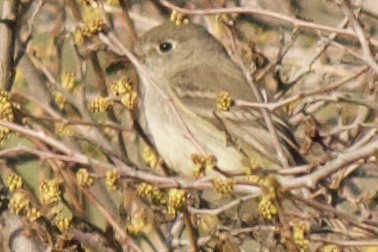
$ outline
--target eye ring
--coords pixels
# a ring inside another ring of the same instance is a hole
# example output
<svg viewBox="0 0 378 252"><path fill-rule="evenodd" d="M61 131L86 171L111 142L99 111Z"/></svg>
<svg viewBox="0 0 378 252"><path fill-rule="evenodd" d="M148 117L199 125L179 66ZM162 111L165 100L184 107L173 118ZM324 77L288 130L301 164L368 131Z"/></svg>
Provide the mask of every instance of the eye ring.
<svg viewBox="0 0 378 252"><path fill-rule="evenodd" d="M173 47L172 43L168 42L162 42L159 46L159 50L164 53L166 53L170 51Z"/></svg>

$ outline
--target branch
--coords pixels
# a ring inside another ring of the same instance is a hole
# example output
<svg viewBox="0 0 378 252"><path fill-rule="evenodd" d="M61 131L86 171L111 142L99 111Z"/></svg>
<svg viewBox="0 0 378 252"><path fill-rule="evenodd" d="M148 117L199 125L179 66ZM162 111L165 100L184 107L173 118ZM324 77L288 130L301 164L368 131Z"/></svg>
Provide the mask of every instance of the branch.
<svg viewBox="0 0 378 252"><path fill-rule="evenodd" d="M310 187L314 188L319 180L343 168L348 165L359 161L363 163L367 161L366 159L374 155L378 152L378 139L377 139L367 144L359 149L352 152L347 152L338 155L338 157L331 161L317 168L317 170L310 174L299 177L294 178L282 177L280 180L281 185L286 189L296 188L303 186ZM373 129L376 135L378 131L377 129Z"/></svg>
<svg viewBox="0 0 378 252"><path fill-rule="evenodd" d="M65 161L69 160L83 165L102 168L106 170L115 169L119 170L122 176L147 182L162 188L177 188L203 190L213 188L213 183L208 179L198 180L176 177L167 177L153 174L139 170L136 170L135 165L132 164L128 165L119 159L113 157L114 165L89 157L81 153L77 150L74 150L62 142L59 141L41 131L37 131L23 127L17 124L8 122L0 119L0 125L4 126L14 131L26 136L35 138L47 144L66 155L56 155L47 153L43 153L34 151L34 153L38 154L40 153L46 157L60 158ZM261 192L260 188L252 185L239 184L234 186L234 192L249 193L259 195Z"/></svg>
<svg viewBox="0 0 378 252"><path fill-rule="evenodd" d="M228 13L233 14L237 13L241 13L248 14L256 16L263 16L268 17L282 21L289 24L294 27L302 30L305 28L311 29L319 31L333 32L342 35L356 39L358 39L358 35L354 32L346 29L342 29L318 24L287 16L276 12L245 7L222 8L212 9L203 9L191 10L183 8L178 7L172 4L166 0L160 0L161 4L171 9L173 9L186 14L201 15L210 15ZM376 47L378 47L378 40L371 40L372 44Z"/></svg>
<svg viewBox="0 0 378 252"><path fill-rule="evenodd" d="M307 92L300 92L297 94L283 100L271 103L257 103L241 100L235 100L235 106L245 107L264 108L268 109L269 111L273 111L279 108L288 104L304 98L313 96L318 94L327 93L332 91L353 80L357 78L364 73L368 71L369 67L363 67L356 73L352 74L349 76L330 84L326 87Z"/></svg>
<svg viewBox="0 0 378 252"><path fill-rule="evenodd" d="M359 22L355 17L352 11L352 6L349 0L344 0L342 6L343 11L345 12L352 24L362 48L362 57L365 62L378 74L378 65L376 61L374 56L372 54L369 46L370 42L366 37L362 28Z"/></svg>
<svg viewBox="0 0 378 252"><path fill-rule="evenodd" d="M0 25L0 82L0 89L10 91L12 87L13 83L13 79L15 74L14 62L15 40L15 35L17 31L17 18L19 18L16 12L18 5L19 1L7 0L3 0L2 3L0 17L1 20Z"/></svg>

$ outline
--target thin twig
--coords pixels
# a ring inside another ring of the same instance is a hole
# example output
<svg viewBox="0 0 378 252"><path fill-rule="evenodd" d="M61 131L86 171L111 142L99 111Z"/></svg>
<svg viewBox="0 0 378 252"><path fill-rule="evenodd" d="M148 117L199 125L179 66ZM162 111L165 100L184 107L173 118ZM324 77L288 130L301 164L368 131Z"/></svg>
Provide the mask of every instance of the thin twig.
<svg viewBox="0 0 378 252"><path fill-rule="evenodd" d="M234 200L222 206L215 209L200 209L192 207L188 207L189 212L193 214L208 214L216 216L225 211L244 202L257 197L256 195L250 194L245 196L244 196Z"/></svg>
<svg viewBox="0 0 378 252"><path fill-rule="evenodd" d="M317 89L313 91L305 92L300 92L292 97L286 98L283 100L271 103L257 103L241 100L235 100L234 104L235 106L246 107L265 108L269 110L269 111L273 111L279 108L288 104L304 98L313 96L319 94L326 93L330 92L355 79L370 69L368 67L364 67L355 73L349 76L335 82L323 88Z"/></svg>
<svg viewBox="0 0 378 252"><path fill-rule="evenodd" d="M369 157L373 156L378 150L378 139L377 139L352 152L348 152L340 154L336 158L321 166L315 171L310 174L298 177L293 178L281 177L280 181L283 187L287 189L300 187L303 186L314 188L319 180L335 172L349 164L356 162L360 159L362 163L365 163Z"/></svg>
<svg viewBox="0 0 378 252"><path fill-rule="evenodd" d="M276 152L279 161L282 167L287 167L289 163L287 158L284 153L283 148L280 141L279 142L277 131L273 123L271 115L267 109L261 106L260 110L265 122L268 129L273 139ZM241 68L246 78L247 82L251 88L253 94L258 102L262 103L262 102L266 103L267 101L263 99L262 95L259 91L256 84L252 78L252 74L248 68L244 63L239 53L234 53L234 57ZM233 33L232 35L232 40L234 48L234 52L239 52L236 48L236 41Z"/></svg>
<svg viewBox="0 0 378 252"><path fill-rule="evenodd" d="M193 226L191 220L191 214L186 211L183 212L183 217L185 225L189 235L190 246L190 250L187 250L191 252L196 252L200 251L197 245L197 239L198 235L196 230Z"/></svg>
<svg viewBox="0 0 378 252"><path fill-rule="evenodd" d="M0 11L0 18L2 22L0 22L0 34L1 38L0 43L0 88L3 90L10 91L13 85L15 73L14 58L15 44L15 39L17 32L19 28L19 21L23 17L18 15L18 11L19 1L5 0L1 2Z"/></svg>
<svg viewBox="0 0 378 252"><path fill-rule="evenodd" d="M137 251L142 252L142 250L133 240L125 231L125 229L120 226L118 221L110 214L99 200L86 189L85 188L81 188L81 190L85 195L88 200L89 201L100 211L102 216L106 219L107 222L111 224L114 229L120 237L121 242L124 242L133 249Z"/></svg>
<svg viewBox="0 0 378 252"><path fill-rule="evenodd" d="M352 5L350 1L348 0L344 0L342 6L343 11L345 12L352 24L362 48L362 56L364 61L378 74L378 65L374 57L371 52L370 46L369 46L371 42L367 39L361 26L359 22L355 17L352 11Z"/></svg>
<svg viewBox="0 0 378 252"><path fill-rule="evenodd" d="M310 240L316 242L323 242L329 244L335 244L340 246L349 247L364 247L362 246L369 247L378 247L378 239L368 240L341 240L322 238L310 237Z"/></svg>
<svg viewBox="0 0 378 252"><path fill-rule="evenodd" d="M323 203L321 203L311 199L307 199L301 196L297 195L296 196L292 196L295 200L303 203L318 210L320 210L321 213L330 214L346 220L356 225L357 226L370 231L376 234L378 234L378 222L376 221L371 220L367 219L363 219L357 216L339 211L330 206L327 205Z"/></svg>
<svg viewBox="0 0 378 252"><path fill-rule="evenodd" d="M358 39L358 35L354 32L350 30L331 27L310 22L299 19L271 11L245 7L220 8L214 9L203 9L191 10L183 8L178 7L172 4L166 0L160 0L161 4L167 7L178 11L186 14L201 15L210 15L226 13L243 13L258 16L263 16L273 18L282 21L291 25L299 29L305 29L303 28L312 29L319 31L333 32L335 33L353 38ZM378 40L371 40L372 44L376 47L378 47Z"/></svg>
<svg viewBox="0 0 378 252"><path fill-rule="evenodd" d="M108 170L113 169L119 170L122 176L147 182L162 188L177 188L203 190L213 188L213 183L207 179L205 180L195 180L187 178L161 176L138 170L125 163L117 158L113 158L115 164L113 165L87 156L81 153L77 150L74 150L62 142L42 132L26 128L17 124L1 120L0 121L0 125L4 126L14 131L26 136L36 138L41 141L46 143L60 152L64 153L66 155L64 156L55 155L54 158L61 158L64 160L71 158L70 161L78 163L87 166L97 166ZM234 186L234 192L249 193L256 195L260 194L261 192L260 188L252 185L239 184Z"/></svg>

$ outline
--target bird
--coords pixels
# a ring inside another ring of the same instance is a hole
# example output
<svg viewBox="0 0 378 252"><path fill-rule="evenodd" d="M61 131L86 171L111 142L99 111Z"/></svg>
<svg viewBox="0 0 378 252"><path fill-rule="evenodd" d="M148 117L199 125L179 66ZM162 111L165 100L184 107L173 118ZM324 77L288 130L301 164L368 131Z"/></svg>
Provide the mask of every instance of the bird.
<svg viewBox="0 0 378 252"><path fill-rule="evenodd" d="M149 133L159 154L170 168L181 175L192 176L196 171L196 161L205 160L217 163L205 171L203 175L211 177L228 176L245 173L247 164L269 169L276 169L281 166L280 162L276 154L276 146L277 142L267 128L259 110L255 108L248 107L232 106L224 111L217 110L217 99L221 93L229 95L232 99L253 102L257 101L242 69L232 60L224 46L203 27L192 23L177 25L172 22L166 22L149 30L139 38L134 47L134 52L141 64L148 73L149 77L139 72L142 104ZM277 129L284 151L285 155L290 162L294 162L293 152L286 141L282 139L289 133L281 124ZM273 115L283 124L279 116Z"/></svg>

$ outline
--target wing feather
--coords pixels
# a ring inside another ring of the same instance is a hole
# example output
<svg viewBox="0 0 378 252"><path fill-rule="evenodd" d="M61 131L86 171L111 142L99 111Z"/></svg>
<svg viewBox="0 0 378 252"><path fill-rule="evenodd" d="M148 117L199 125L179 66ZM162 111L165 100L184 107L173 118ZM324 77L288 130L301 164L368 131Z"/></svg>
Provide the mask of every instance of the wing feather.
<svg viewBox="0 0 378 252"><path fill-rule="evenodd" d="M259 111L251 108L232 107L230 111L216 111L216 103L217 95L223 91L227 91L233 99L239 99L254 102L256 101L251 89L246 81L242 72L236 65L230 65L224 69L228 69L228 71L220 71L206 66L199 66L184 70L171 77L170 81L170 88L184 106L188 107L197 115L207 120L216 126L220 130L226 131L237 145L237 147L250 156L257 152L266 157L275 163L279 162L273 153L275 153L275 144L272 136L267 129L264 121ZM285 122L274 114L275 121L279 122L278 131L279 136L293 148L296 144L284 129ZM291 154L288 147L285 154L290 158ZM202 71L202 67L206 67L210 71ZM190 80L196 80L195 82Z"/></svg>

